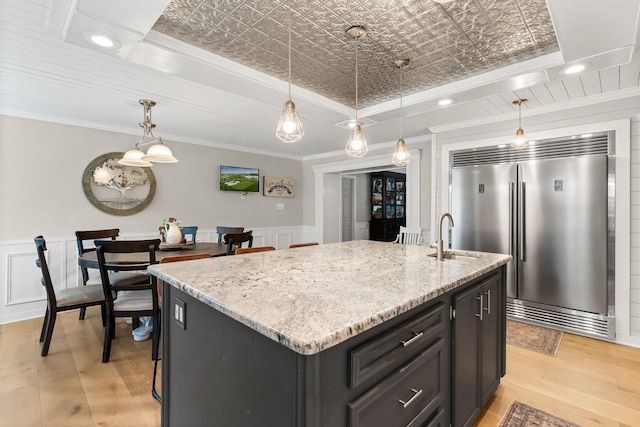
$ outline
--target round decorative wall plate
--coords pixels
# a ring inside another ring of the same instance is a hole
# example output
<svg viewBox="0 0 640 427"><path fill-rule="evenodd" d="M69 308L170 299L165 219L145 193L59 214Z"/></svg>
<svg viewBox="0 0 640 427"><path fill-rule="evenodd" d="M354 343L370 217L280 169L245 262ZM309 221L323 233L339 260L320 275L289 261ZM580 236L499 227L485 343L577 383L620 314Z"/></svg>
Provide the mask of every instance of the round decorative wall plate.
<svg viewBox="0 0 640 427"><path fill-rule="evenodd" d="M152 200L155 194L156 186L155 176L150 167L136 167L121 165L116 162L123 157L124 152L112 152L101 155L90 162L83 173L82 184L85 195L94 206L107 213L122 216L131 215L145 209Z"/></svg>

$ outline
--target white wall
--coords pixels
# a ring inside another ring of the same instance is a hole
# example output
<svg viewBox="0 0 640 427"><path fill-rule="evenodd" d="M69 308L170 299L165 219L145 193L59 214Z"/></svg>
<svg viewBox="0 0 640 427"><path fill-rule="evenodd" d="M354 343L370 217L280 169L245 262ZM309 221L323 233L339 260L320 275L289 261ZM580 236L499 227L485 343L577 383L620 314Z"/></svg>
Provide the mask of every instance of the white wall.
<svg viewBox="0 0 640 427"><path fill-rule="evenodd" d="M337 174L324 174L324 185L323 202L326 209L324 209L323 222L324 225L322 243L333 243L341 241L341 226L340 228L341 213L339 208L341 201L341 177Z"/></svg>
<svg viewBox="0 0 640 427"><path fill-rule="evenodd" d="M97 209L85 197L82 186L82 177L86 166L95 158L105 153L130 150L140 137L118 133L5 116L0 116L0 324L44 314L45 301L38 270L35 266L36 255L32 237L42 234L47 241L54 283L61 288L76 286L78 281L75 230L119 228L123 238L156 238L162 220L171 216L178 218L184 225L199 226L198 241L212 241L216 239L215 230L216 225L241 226L254 230L254 245L272 245L282 248L296 242L305 241L307 233L302 226L302 210L304 195L302 188L302 161L219 149L173 141L165 141L179 160L177 164L155 164L152 169L156 178L156 194L150 205L140 212L130 216L111 215ZM240 193L219 191L219 168L220 164L260 168L260 175L287 177L296 179L296 196L292 198L265 197L261 193L249 193L243 200ZM284 203L284 210L276 209L276 203Z"/></svg>

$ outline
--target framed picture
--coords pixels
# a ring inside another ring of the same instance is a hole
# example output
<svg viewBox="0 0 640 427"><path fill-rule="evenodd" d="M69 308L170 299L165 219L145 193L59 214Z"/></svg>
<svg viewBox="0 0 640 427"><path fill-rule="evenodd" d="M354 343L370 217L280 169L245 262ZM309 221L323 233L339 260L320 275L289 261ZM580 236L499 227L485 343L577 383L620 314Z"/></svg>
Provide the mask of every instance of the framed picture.
<svg viewBox="0 0 640 427"><path fill-rule="evenodd" d="M382 178L374 178L372 181L372 192L382 192L383 187L382 186Z"/></svg>
<svg viewBox="0 0 640 427"><path fill-rule="evenodd" d="M263 189L263 195L267 197L276 197L293 198L295 195L295 180L291 178L285 178L269 176L264 176Z"/></svg>
<svg viewBox="0 0 640 427"><path fill-rule="evenodd" d="M121 165L116 162L123 158L124 152L112 152L101 155L89 163L82 176L82 185L86 197L95 207L107 213L122 216L131 215L140 211L147 207L154 197L156 189L156 179L150 167L136 167Z"/></svg>
<svg viewBox="0 0 640 427"><path fill-rule="evenodd" d="M220 165L220 190L225 191L254 192L259 192L259 170L260 169Z"/></svg>

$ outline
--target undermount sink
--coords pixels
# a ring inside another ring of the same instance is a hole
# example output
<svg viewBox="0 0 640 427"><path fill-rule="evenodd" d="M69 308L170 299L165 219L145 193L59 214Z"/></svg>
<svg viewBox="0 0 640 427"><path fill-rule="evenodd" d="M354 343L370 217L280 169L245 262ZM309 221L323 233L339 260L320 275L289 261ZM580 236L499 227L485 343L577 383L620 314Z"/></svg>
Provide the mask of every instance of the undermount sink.
<svg viewBox="0 0 640 427"><path fill-rule="evenodd" d="M479 256L468 254L466 254L455 252L448 251L443 253L443 259L450 260L463 260L470 261L479 259ZM427 256L435 258L437 257L437 253L431 253Z"/></svg>

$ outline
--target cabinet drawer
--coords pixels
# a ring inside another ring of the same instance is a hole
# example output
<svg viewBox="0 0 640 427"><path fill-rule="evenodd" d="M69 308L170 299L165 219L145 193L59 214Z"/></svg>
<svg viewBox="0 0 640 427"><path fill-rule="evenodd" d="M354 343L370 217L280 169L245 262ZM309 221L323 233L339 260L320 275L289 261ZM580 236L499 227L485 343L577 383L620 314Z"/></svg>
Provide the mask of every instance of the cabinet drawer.
<svg viewBox="0 0 640 427"><path fill-rule="evenodd" d="M431 425L433 414L447 402L444 389L447 369L444 350L445 340L439 339L407 364L348 405L349 411L350 427L373 427L416 426Z"/></svg>
<svg viewBox="0 0 640 427"><path fill-rule="evenodd" d="M439 302L427 311L390 330L383 333L349 352L349 387L354 388L366 381L378 375L385 375L394 365L398 366L425 348L429 343L434 341L445 328L449 310L445 310L446 306L443 302Z"/></svg>

